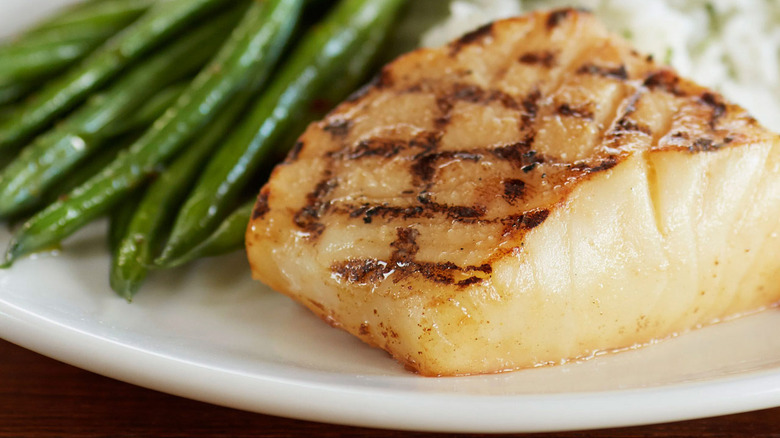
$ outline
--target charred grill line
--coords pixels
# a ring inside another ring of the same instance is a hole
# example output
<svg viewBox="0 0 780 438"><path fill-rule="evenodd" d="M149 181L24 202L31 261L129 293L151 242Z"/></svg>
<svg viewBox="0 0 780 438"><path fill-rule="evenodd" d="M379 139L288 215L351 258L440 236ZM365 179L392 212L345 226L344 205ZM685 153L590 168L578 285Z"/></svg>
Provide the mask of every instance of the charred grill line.
<svg viewBox="0 0 780 438"><path fill-rule="evenodd" d="M379 138L368 138L360 140L355 147L348 146L336 151L330 151L326 153L327 157L334 159L351 160L355 160L367 157L379 157L388 159L396 156L405 150L414 149L421 149L425 151L435 150L441 138L441 132L424 131L407 140Z"/></svg>
<svg viewBox="0 0 780 438"><path fill-rule="evenodd" d="M506 237L518 232L530 230L540 225L549 215L549 210L545 209L534 209L519 215L512 215L498 220L503 226L502 236Z"/></svg>
<svg viewBox="0 0 780 438"><path fill-rule="evenodd" d="M299 140L293 146L289 152L284 162L284 163L289 164L296 162L298 158L300 153L304 146L303 142Z"/></svg>
<svg viewBox="0 0 780 438"><path fill-rule="evenodd" d="M542 96L540 89L535 89L521 100L521 107L523 111L520 116L520 131L526 133L526 138L525 140L529 145L533 143L533 139L535 135L534 123L536 119L539 109L539 102Z"/></svg>
<svg viewBox="0 0 780 438"><path fill-rule="evenodd" d="M451 114L453 107L453 101L445 96L438 96L436 99L436 103L439 113L439 115L434 121L436 128L443 131L445 127L449 124L451 118Z"/></svg>
<svg viewBox="0 0 780 438"><path fill-rule="evenodd" d="M495 89L487 90L473 84L468 84L462 83L454 84L450 90L441 91L431 87L430 85L421 83L408 88L406 92L419 92L424 91L431 92L435 92L439 91L436 100L437 107L440 114L435 121L437 128L442 129L450 122L452 109L454 108L455 103L459 101L477 104L488 105L494 102L498 102L507 109L518 110L520 106L516 100L510 95L500 90Z"/></svg>
<svg viewBox="0 0 780 438"><path fill-rule="evenodd" d="M536 65L540 65L545 68L552 68L556 63L556 54L551 51L541 51L537 52L528 52L519 57L518 62L525 64Z"/></svg>
<svg viewBox="0 0 780 438"><path fill-rule="evenodd" d="M256 202L252 212L252 219L256 220L260 219L266 215L269 211L268 199L269 195L269 190L267 187L261 190L257 198L257 202Z"/></svg>
<svg viewBox="0 0 780 438"><path fill-rule="evenodd" d="M450 51L450 56L456 56L465 46L473 44L480 43L485 39L493 36L493 23L488 23L472 31L467 33L449 45Z"/></svg>
<svg viewBox="0 0 780 438"><path fill-rule="evenodd" d="M712 113L709 121L709 125L711 129L715 129L720 118L726 113L727 109L726 105L722 101L720 97L710 92L704 92L700 98L701 102L708 106L712 108Z"/></svg>
<svg viewBox="0 0 780 438"><path fill-rule="evenodd" d="M430 219L442 214L456 222L478 225L500 224L504 226L503 231L504 236L519 231L527 231L541 224L549 216L549 209L534 209L527 211L522 214L496 218L485 218L486 210L483 206L449 206L432 202L421 205L400 206L364 204L359 206L346 204L329 206L329 214L346 214L351 218L362 218L365 223L372 223L374 218L380 218L384 220L404 220L426 218ZM582 163L580 170L586 172L596 172L610 168L617 164L617 159L611 156L593 167Z"/></svg>
<svg viewBox="0 0 780 438"><path fill-rule="evenodd" d="M635 132L639 132L643 133L647 135L652 135L650 128L644 125L634 121L630 119L624 115L615 124L609 135L616 136L620 136L624 133Z"/></svg>
<svg viewBox="0 0 780 438"><path fill-rule="evenodd" d="M719 142L709 138L700 137L693 141L689 147L688 146L688 151L692 153L703 152L711 152L716 151L730 144L734 139L730 136L726 136L723 140Z"/></svg>
<svg viewBox="0 0 780 438"><path fill-rule="evenodd" d="M309 234L311 238L317 238L324 230L325 226L320 221L321 216L330 205L330 202L326 200L328 194L337 187L338 183L332 176L331 171L326 171L324 177L315 187L313 191L307 194L306 199L306 205L294 215L293 221L295 225Z"/></svg>
<svg viewBox="0 0 780 438"><path fill-rule="evenodd" d="M497 158L507 161L514 167L521 168L525 173L529 172L539 164L546 161L542 155L531 149L530 141L526 140L509 145L492 148L489 152Z"/></svg>
<svg viewBox="0 0 780 438"><path fill-rule="evenodd" d="M594 116L593 112L589 109L587 105L582 107L572 107L569 103L564 103L559 105L556 109L556 113L561 116L574 117L583 119L592 120Z"/></svg>
<svg viewBox="0 0 780 438"><path fill-rule="evenodd" d="M477 162L481 160L484 154L476 150L468 150L466 151L426 151L419 154L413 158L413 163L410 167L410 171L415 180L415 184L419 186L427 183L431 181L435 175L436 169L435 165L439 161L445 159L453 160L453 159Z"/></svg>
<svg viewBox="0 0 780 438"><path fill-rule="evenodd" d="M522 200L524 197L526 189L526 185L525 182L519 179L516 179L506 179L503 181L504 189L503 197L510 205L514 205L517 200Z"/></svg>
<svg viewBox="0 0 780 438"><path fill-rule="evenodd" d="M436 263L415 261L403 262L387 262L376 259L352 259L345 261L333 263L330 268L333 273L351 283L364 284L377 283L392 275L392 280L396 283L415 274L433 282L448 285L463 287L479 283L484 279L474 275L462 280L456 280L456 276L476 272L488 275L492 272L492 266L485 264L476 266L472 265L461 267L449 262Z"/></svg>
<svg viewBox="0 0 780 438"><path fill-rule="evenodd" d="M619 156L611 155L603 157L597 157L592 160L586 161L581 161L569 164L566 166L571 170L579 171L586 174L590 174L608 170L615 166L619 163Z"/></svg>
<svg viewBox="0 0 780 438"><path fill-rule="evenodd" d="M391 261L396 262L409 262L413 260L419 250L419 246L416 241L416 240L419 235L419 231L411 227L396 228L397 238L390 245L394 250L391 256Z"/></svg>
<svg viewBox="0 0 780 438"><path fill-rule="evenodd" d="M547 19L546 24L547 29L551 30L558 26L562 22L566 19L573 10L574 9L569 8L561 9L550 12Z"/></svg>
<svg viewBox="0 0 780 438"><path fill-rule="evenodd" d="M619 67L610 68L610 67L599 66L594 64L584 64L575 72L578 74L587 74L616 79L623 81L628 79L628 73L624 65L621 64Z"/></svg>
<svg viewBox="0 0 780 438"><path fill-rule="evenodd" d="M330 133L333 138L337 139L342 138L348 135L353 123L351 120L344 119L338 118L334 118L327 121L323 127L323 131Z"/></svg>
<svg viewBox="0 0 780 438"><path fill-rule="evenodd" d="M642 84L650 90L660 90L679 97L684 97L685 94L679 87L680 78L673 72L669 70L661 70L649 74Z"/></svg>
<svg viewBox="0 0 780 438"><path fill-rule="evenodd" d="M365 203L359 206L347 204L331 205L328 213L335 214L346 214L352 218L361 218L366 225L372 223L374 218L389 219L404 219L432 218L437 215L444 214L453 221L473 223L482 218L486 213L486 209L481 206L449 206L428 200L420 205L400 206L393 206L385 204L373 204Z"/></svg>
<svg viewBox="0 0 780 438"><path fill-rule="evenodd" d="M430 262L421 262L414 260L419 248L416 240L419 236L419 232L415 229L410 227L400 227L396 229L397 237L390 245L393 251L388 262L376 259L354 259L333 263L330 268L332 272L349 282L363 284L377 283L392 275L392 279L396 283L403 279L416 274L434 282L463 287L481 282L483 278L472 275L462 280L456 280L456 275L462 275L477 272L487 275L492 274L492 268L489 264L471 265L461 267L451 262L434 263Z"/></svg>

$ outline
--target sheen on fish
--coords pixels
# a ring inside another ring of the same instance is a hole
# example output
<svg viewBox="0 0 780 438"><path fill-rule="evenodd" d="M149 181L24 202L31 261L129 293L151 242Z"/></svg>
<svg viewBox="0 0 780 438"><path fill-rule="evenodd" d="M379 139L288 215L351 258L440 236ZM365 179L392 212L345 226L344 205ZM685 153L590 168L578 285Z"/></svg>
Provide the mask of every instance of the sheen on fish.
<svg viewBox="0 0 780 438"><path fill-rule="evenodd" d="M493 373L587 357L597 352L641 345L736 315L768 307L780 300L780 140L742 109L715 92L679 77L673 70L636 51L621 38L608 32L589 12L563 8L505 20L482 27L441 48L415 50L384 67L376 79L307 130L261 191L246 236L247 251L255 278L293 298L331 324L385 350L412 369L429 376Z"/></svg>

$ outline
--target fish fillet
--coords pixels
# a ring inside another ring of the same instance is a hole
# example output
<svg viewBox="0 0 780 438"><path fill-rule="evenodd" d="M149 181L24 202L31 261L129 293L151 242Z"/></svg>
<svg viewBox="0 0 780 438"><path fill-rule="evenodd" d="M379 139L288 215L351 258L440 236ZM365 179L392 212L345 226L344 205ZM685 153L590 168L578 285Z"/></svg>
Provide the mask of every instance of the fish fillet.
<svg viewBox="0 0 780 438"><path fill-rule="evenodd" d="M387 65L376 79L307 130L261 191L247 233L247 250L254 277L303 304L326 321L387 352L412 369L429 376L493 373L587 357L601 351L640 345L732 316L768 307L780 299L780 140L742 109L712 91L684 79L609 32L588 12L565 9L535 13L489 24L441 48L416 50Z"/></svg>

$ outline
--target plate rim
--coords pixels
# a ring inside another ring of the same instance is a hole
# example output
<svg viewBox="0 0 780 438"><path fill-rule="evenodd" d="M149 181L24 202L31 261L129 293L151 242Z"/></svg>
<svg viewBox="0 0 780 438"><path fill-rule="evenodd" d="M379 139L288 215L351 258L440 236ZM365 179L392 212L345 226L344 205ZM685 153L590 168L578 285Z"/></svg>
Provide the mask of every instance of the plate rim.
<svg viewBox="0 0 780 438"><path fill-rule="evenodd" d="M212 404L258 413L302 420L362 427L412 431L478 433L555 432L633 426L693 419L751 411L780 405L780 367L699 381L640 388L548 394L495 395L436 393L409 394L370 386L352 387L333 383L260 372L253 374L222 368L128 344L117 339L79 329L24 309L0 297L0 336L8 341L62 362L120 381ZM329 372L309 372L314 376Z"/></svg>

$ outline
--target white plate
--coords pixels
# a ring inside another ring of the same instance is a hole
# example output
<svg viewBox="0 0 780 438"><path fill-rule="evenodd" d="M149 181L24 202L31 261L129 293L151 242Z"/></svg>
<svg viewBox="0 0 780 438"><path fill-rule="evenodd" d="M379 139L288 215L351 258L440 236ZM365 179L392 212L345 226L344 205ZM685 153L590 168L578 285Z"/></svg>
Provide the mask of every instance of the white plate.
<svg viewBox="0 0 780 438"><path fill-rule="evenodd" d="M221 405L294 418L375 427L441 431L501 432L581 429L671 421L751 410L780 405L780 336L780 312L773 310L699 330L646 348L601 356L584 362L497 375L451 378L425 378L409 373L388 356L327 325L287 299L251 281L242 253L207 261L155 277L131 305L112 294L107 285L107 264L102 225L96 225L69 240L62 255L45 254L18 262L12 269L0 271L0 337L79 367L142 386ZM9 238L3 230L0 242Z"/></svg>
<svg viewBox="0 0 780 438"><path fill-rule="evenodd" d="M780 405L780 314L774 310L707 328L642 349L601 356L585 362L497 375L454 378L423 378L408 372L381 351L369 348L349 335L327 326L291 301L251 281L241 253L155 276L132 305L113 295L107 284L108 261L103 243L103 223L90 228L67 241L65 253L22 260L9 270L0 271L0 337L70 364L135 384L199 400L247 410L302 419L374 427L439 431L482 432L544 431L608 427L671 421L752 410ZM30 10L29 1L3 0L0 4L0 29L11 31L24 23L12 11L25 11L20 17L31 17L68 0L36 1L36 10ZM0 230L0 245L8 240L8 233Z"/></svg>

